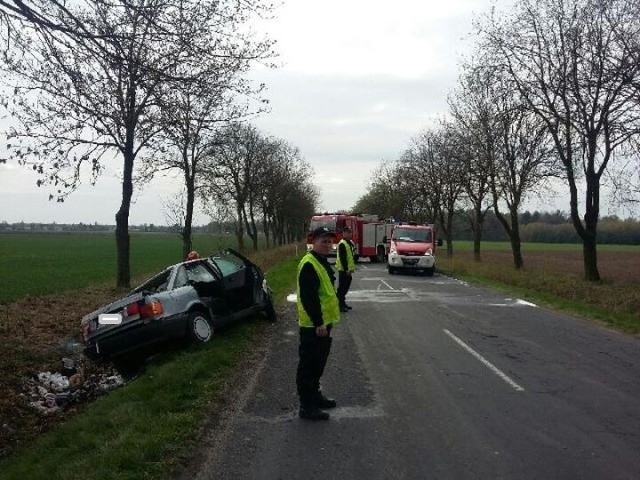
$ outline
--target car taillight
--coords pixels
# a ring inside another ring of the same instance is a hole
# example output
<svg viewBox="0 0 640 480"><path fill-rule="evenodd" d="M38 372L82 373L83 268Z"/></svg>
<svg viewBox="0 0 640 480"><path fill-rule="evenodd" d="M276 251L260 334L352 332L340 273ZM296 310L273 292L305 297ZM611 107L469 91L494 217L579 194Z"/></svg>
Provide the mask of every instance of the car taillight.
<svg viewBox="0 0 640 480"><path fill-rule="evenodd" d="M158 316L162 314L164 310L162 305L159 301L155 300L150 303L145 304L141 306L140 314L142 318L153 318Z"/></svg>
<svg viewBox="0 0 640 480"><path fill-rule="evenodd" d="M126 307L126 316L128 317L140 315L140 306L138 303L134 303L129 305Z"/></svg>

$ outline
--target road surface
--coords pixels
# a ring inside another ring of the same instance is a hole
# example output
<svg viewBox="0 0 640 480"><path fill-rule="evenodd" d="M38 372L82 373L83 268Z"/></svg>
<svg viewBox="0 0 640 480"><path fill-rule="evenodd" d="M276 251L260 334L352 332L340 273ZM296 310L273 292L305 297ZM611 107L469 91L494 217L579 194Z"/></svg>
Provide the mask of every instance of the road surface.
<svg viewBox="0 0 640 480"><path fill-rule="evenodd" d="M478 288L445 276L388 275L384 265L361 263L347 300L355 309L345 314L334 332L333 350L323 379L323 391L340 403L328 423L298 420L295 381L298 339L293 305L277 325L265 358L247 378L245 388L208 447L201 450L184 478L213 479L355 479L572 479L589 480L640 479L640 341L579 319L556 313L488 289Z"/></svg>

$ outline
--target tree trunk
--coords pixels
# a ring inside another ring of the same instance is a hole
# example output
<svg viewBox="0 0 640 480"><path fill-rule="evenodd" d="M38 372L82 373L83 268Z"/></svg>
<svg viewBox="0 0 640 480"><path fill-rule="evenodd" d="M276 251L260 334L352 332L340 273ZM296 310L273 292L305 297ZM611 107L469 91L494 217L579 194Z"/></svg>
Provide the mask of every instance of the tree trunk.
<svg viewBox="0 0 640 480"><path fill-rule="evenodd" d="M267 215L263 213L263 217L262 221L263 231L265 238L266 248L269 249L270 247L270 241L269 226L268 219Z"/></svg>
<svg viewBox="0 0 640 480"><path fill-rule="evenodd" d="M583 240L583 259L584 263L585 279L589 281L600 281L600 276L597 265L597 248L595 232L593 232L593 235L587 235Z"/></svg>
<svg viewBox="0 0 640 480"><path fill-rule="evenodd" d="M472 223L473 225L473 241L474 261L481 262L481 241L482 235L483 219L481 209L476 207L474 214L475 216Z"/></svg>
<svg viewBox="0 0 640 480"><path fill-rule="evenodd" d="M192 178L187 171L185 174L186 178L186 193L187 197L186 202L186 208L184 226L182 230L183 252L183 259L186 259L189 252L193 250L192 237L192 226L195 196L195 183L193 178Z"/></svg>
<svg viewBox="0 0 640 480"><path fill-rule="evenodd" d="M594 177L594 172L587 172L587 185L585 215L585 222L583 226L578 213L577 190L574 177L569 176L571 217L575 229L582 240L583 244L583 254L584 276L587 281L600 281L600 276L597 264L597 227L599 212L599 181Z"/></svg>
<svg viewBox="0 0 640 480"><path fill-rule="evenodd" d="M244 230L243 223L242 208L239 204L237 207L236 237L237 235L238 249L243 253L245 249L244 242Z"/></svg>
<svg viewBox="0 0 640 480"><path fill-rule="evenodd" d="M124 156L124 166L122 186L122 199L120 208L115 217L116 221L117 267L117 287L122 288L130 288L130 239L128 231L128 224L131 200L133 193L133 188L132 177L134 158L133 147L133 141L129 141L125 147Z"/></svg>
<svg viewBox="0 0 640 480"><path fill-rule="evenodd" d="M446 241L447 245L447 257L451 258L453 255L453 211L450 211L447 215Z"/></svg>
<svg viewBox="0 0 640 480"><path fill-rule="evenodd" d="M512 217L512 229L510 237L512 251L514 263L514 267L517 269L522 269L524 265L522 253L521 248L521 240L519 232L519 227L518 222L516 217L514 226L514 221Z"/></svg>
<svg viewBox="0 0 640 480"><path fill-rule="evenodd" d="M599 215L599 194L600 180L590 167L587 172L587 185L585 215L585 226L583 240L583 253L585 276L586 280L591 281L598 281L601 279L597 264L597 227ZM591 161L590 165L594 164Z"/></svg>
<svg viewBox="0 0 640 480"><path fill-rule="evenodd" d="M482 233L480 229L479 229L475 231L474 230L473 241L474 261L477 262L481 262L481 241Z"/></svg>
<svg viewBox="0 0 640 480"><path fill-rule="evenodd" d="M510 207L510 224L507 220L504 215L500 212L496 200L494 203L494 214L505 230L510 240L514 265L514 269L521 269L523 266L523 258L521 250L521 241L519 229L518 213L517 208L512 205Z"/></svg>

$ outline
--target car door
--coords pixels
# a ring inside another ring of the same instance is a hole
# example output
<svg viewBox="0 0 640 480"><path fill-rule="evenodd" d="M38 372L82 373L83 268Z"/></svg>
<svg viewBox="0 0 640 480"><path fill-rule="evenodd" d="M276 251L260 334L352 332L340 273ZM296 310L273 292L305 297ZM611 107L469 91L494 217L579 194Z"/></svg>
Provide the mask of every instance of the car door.
<svg viewBox="0 0 640 480"><path fill-rule="evenodd" d="M227 305L232 313L236 313L240 312L253 304L252 278L251 273L244 260L230 251L226 251L210 258L219 271L222 277L222 284Z"/></svg>

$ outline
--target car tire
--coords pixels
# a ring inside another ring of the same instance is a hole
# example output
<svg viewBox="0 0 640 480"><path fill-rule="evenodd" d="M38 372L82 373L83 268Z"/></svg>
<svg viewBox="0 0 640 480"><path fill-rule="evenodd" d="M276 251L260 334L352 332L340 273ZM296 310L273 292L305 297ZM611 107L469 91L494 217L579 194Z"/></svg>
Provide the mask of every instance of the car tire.
<svg viewBox="0 0 640 480"><path fill-rule="evenodd" d="M396 270L395 269L394 267L388 267L388 273L390 274L394 274Z"/></svg>
<svg viewBox="0 0 640 480"><path fill-rule="evenodd" d="M200 311L194 311L189 314L187 325L187 336L192 343L205 343L211 340L214 333L214 329L211 321L206 314Z"/></svg>
<svg viewBox="0 0 640 480"><path fill-rule="evenodd" d="M264 313L266 314L268 320L272 322L278 321L277 320L277 315L271 294L268 294L266 300L264 309Z"/></svg>
<svg viewBox="0 0 640 480"><path fill-rule="evenodd" d="M435 267L431 267L424 270L424 274L427 276L432 277L434 274Z"/></svg>

